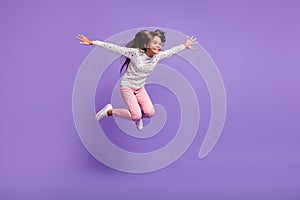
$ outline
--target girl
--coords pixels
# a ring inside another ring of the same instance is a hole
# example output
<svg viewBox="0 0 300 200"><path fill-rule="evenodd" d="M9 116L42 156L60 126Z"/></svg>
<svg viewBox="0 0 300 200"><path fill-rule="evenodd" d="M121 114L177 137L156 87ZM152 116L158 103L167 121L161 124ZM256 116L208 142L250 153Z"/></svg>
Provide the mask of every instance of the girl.
<svg viewBox="0 0 300 200"><path fill-rule="evenodd" d="M187 37L185 43L165 51L161 51L162 45L166 40L165 33L159 30L152 31L146 30L142 30L136 34L134 39L128 43L125 47L118 46L110 43L97 40L92 41L83 35L78 35L76 38L80 40L80 44L98 46L119 54L126 57L126 59L119 72L122 73L123 68L126 67L125 72L121 78L120 89L121 95L128 107L128 109L113 108L111 104L108 104L96 114L96 120L109 116L119 117L135 121L138 130L142 130L143 126L142 118L147 117L152 117L155 113L153 105L144 86L147 78L152 72L159 61L183 50L186 48L191 49L193 44L197 43L195 37Z"/></svg>

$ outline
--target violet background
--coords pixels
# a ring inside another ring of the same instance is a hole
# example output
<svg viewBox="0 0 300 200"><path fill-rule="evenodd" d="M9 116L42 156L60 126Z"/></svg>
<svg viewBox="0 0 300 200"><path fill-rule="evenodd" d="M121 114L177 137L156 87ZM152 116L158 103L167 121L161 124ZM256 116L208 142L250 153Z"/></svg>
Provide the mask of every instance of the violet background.
<svg viewBox="0 0 300 200"><path fill-rule="evenodd" d="M0 199L155 199L287 199L300 199L300 144L299 126L300 112L299 46L300 42L299 12L300 1L232 1L185 1L179 2L153 1L11 1L1 1L0 12L0 68L1 108L0 131ZM104 39L122 31L145 26L162 27L173 29L197 37L199 42L209 53L217 65L223 78L227 95L227 115L225 125L219 141L209 156L202 160L198 160L197 156L204 134L199 134L188 151L178 160L167 168L151 173L135 175L118 172L103 165L92 157L82 145L75 128L72 115L72 90L77 71L86 56L93 49L79 45L74 36L79 33L86 33L90 38Z"/></svg>

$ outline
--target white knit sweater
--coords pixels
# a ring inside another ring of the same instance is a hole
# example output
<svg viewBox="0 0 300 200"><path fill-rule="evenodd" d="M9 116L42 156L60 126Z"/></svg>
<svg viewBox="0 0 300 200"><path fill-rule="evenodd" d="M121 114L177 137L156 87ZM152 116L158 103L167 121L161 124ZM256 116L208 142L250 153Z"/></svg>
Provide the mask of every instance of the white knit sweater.
<svg viewBox="0 0 300 200"><path fill-rule="evenodd" d="M153 57L149 57L142 51L136 48L132 48L122 47L111 43L95 40L93 44L124 56L130 59L130 62L126 71L121 79L121 86L129 87L133 89L137 89L141 88L145 85L147 77L151 74L158 62L163 59L173 55L185 49L185 45L179 45L167 50L159 52L158 54L153 55Z"/></svg>

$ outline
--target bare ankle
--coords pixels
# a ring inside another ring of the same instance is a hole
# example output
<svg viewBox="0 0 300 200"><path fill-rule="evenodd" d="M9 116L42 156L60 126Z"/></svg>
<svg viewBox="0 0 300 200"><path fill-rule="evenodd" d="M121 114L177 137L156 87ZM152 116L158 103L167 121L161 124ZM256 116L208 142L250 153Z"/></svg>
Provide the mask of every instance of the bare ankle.
<svg viewBox="0 0 300 200"><path fill-rule="evenodd" d="M112 110L108 110L110 111L107 111L107 116L112 116Z"/></svg>

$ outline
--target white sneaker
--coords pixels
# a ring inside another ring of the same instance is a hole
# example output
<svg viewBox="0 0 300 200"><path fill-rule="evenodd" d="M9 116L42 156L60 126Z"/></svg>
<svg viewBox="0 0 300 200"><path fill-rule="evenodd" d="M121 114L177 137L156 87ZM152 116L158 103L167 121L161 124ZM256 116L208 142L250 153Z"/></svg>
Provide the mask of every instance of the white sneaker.
<svg viewBox="0 0 300 200"><path fill-rule="evenodd" d="M142 130L143 128L143 122L141 118L140 120L136 121L136 126L138 130Z"/></svg>
<svg viewBox="0 0 300 200"><path fill-rule="evenodd" d="M112 105L110 104L108 104L98 112L95 117L97 119L95 120L100 120L100 119L108 116L107 113L109 110L113 109Z"/></svg>

